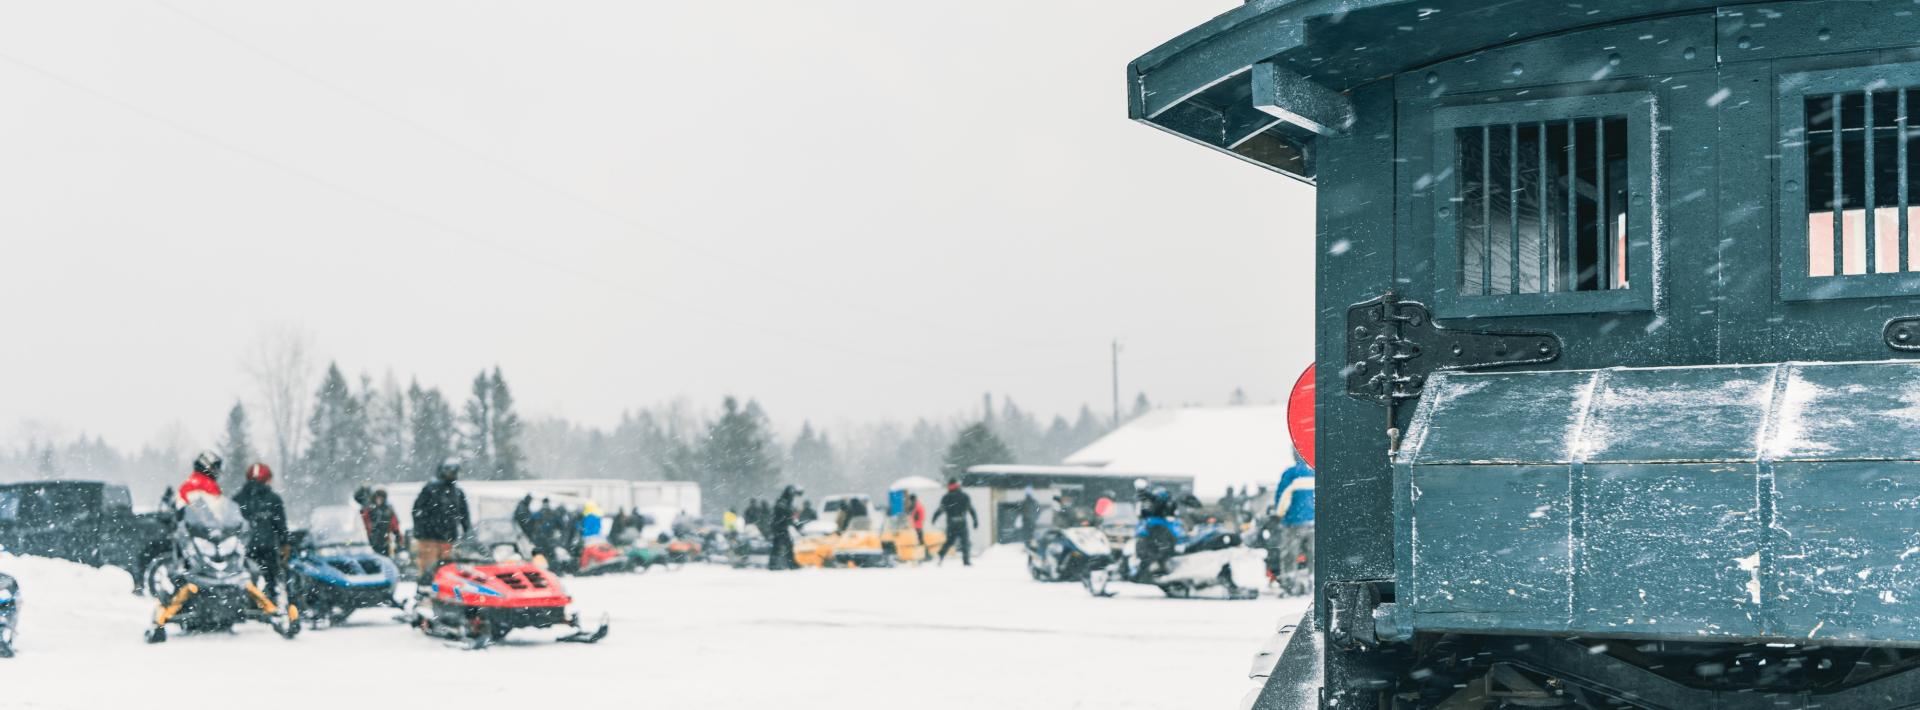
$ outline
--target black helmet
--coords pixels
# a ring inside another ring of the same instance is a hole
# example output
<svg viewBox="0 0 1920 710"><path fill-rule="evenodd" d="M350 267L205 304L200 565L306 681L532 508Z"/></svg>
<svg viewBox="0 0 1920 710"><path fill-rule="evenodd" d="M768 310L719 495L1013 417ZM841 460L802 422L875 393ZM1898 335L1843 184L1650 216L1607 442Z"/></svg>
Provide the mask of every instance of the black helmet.
<svg viewBox="0 0 1920 710"><path fill-rule="evenodd" d="M212 450L202 450L195 459L193 463L193 471L217 479L223 463L221 456Z"/></svg>
<svg viewBox="0 0 1920 710"><path fill-rule="evenodd" d="M460 469L460 464L457 460L449 459L439 465L436 475L439 480L451 482L457 479Z"/></svg>

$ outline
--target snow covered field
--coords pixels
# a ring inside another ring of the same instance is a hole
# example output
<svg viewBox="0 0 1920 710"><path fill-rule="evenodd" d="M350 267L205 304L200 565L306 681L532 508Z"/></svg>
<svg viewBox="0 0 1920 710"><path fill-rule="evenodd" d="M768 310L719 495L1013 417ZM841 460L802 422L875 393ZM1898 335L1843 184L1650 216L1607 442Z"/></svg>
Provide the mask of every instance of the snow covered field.
<svg viewBox="0 0 1920 710"><path fill-rule="evenodd" d="M547 644L541 631L518 631L503 644L477 653L455 649L394 623L387 612L364 612L344 626L282 640L258 624L227 637L177 637L152 647L140 639L153 604L130 594L126 574L48 560L0 555L0 569L20 579L23 605L18 657L0 661L0 707L15 709L240 707L409 707L434 697L483 703L547 699L567 707L723 708L1101 709L1144 708L1177 710L1233 707L1250 686L1245 676L1253 655L1282 619L1297 620L1306 600L1167 600L1152 588L1120 584L1117 598L1093 599L1078 585L1036 583L1026 578L1018 548L1000 548L965 569L957 564L878 570L808 570L783 574L703 565L636 575L566 580L587 617L610 614L613 632L599 645Z"/></svg>

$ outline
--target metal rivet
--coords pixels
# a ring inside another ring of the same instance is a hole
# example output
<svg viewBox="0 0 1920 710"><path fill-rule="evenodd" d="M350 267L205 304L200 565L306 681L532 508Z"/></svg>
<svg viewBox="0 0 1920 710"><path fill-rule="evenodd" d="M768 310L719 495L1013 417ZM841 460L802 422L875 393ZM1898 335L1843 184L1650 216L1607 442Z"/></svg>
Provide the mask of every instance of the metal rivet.
<svg viewBox="0 0 1920 710"><path fill-rule="evenodd" d="M1450 208L1442 207L1439 211L1439 216L1443 217L1450 217L1452 213L1451 212Z"/></svg>
<svg viewBox="0 0 1920 710"><path fill-rule="evenodd" d="M1503 357L1508 354L1508 349L1507 344L1504 340L1496 341L1494 349L1494 355Z"/></svg>
<svg viewBox="0 0 1920 710"><path fill-rule="evenodd" d="M1428 72L1425 77L1426 83L1430 85L1439 83L1439 78L1436 72Z"/></svg>
<svg viewBox="0 0 1920 710"><path fill-rule="evenodd" d="M1826 28L1821 28L1816 33L1816 38L1821 41L1826 41L1831 39L1831 31Z"/></svg>
<svg viewBox="0 0 1920 710"><path fill-rule="evenodd" d="M1538 351L1543 355L1549 354L1553 351L1550 342L1542 341L1538 346Z"/></svg>
<svg viewBox="0 0 1920 710"><path fill-rule="evenodd" d="M1511 68L1511 74L1515 76L1519 76L1523 74L1525 70L1524 65L1521 63L1515 62Z"/></svg>
<svg viewBox="0 0 1920 710"><path fill-rule="evenodd" d="M1683 50L1682 59L1691 60L1696 58L1696 49L1693 47L1688 47Z"/></svg>
<svg viewBox="0 0 1920 710"><path fill-rule="evenodd" d="M1609 66L1619 66L1622 61L1621 55L1617 53L1613 53L1608 56L1608 62Z"/></svg>
<svg viewBox="0 0 1920 710"><path fill-rule="evenodd" d="M1366 326L1356 326L1353 331L1355 337L1365 337L1368 333Z"/></svg>
<svg viewBox="0 0 1920 710"><path fill-rule="evenodd" d="M1787 180L1784 185L1785 189L1789 192L1795 192L1799 190L1799 183L1795 180Z"/></svg>
<svg viewBox="0 0 1920 710"><path fill-rule="evenodd" d="M1907 328L1903 327L1896 331L1895 336L1895 340L1905 342L1911 339L1911 333Z"/></svg>
<svg viewBox="0 0 1920 710"><path fill-rule="evenodd" d="M1739 37L1736 44L1739 49L1750 49L1752 46L1752 42L1751 37L1745 36Z"/></svg>
<svg viewBox="0 0 1920 710"><path fill-rule="evenodd" d="M1463 349L1460 345L1456 344L1451 347L1451 354L1455 356L1459 356L1463 353Z"/></svg>

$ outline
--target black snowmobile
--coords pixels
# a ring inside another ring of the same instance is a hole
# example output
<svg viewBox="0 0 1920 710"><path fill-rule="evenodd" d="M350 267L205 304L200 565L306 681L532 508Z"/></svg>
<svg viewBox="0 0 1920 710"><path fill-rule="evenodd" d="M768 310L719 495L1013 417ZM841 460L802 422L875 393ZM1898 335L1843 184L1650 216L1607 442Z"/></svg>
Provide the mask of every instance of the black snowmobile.
<svg viewBox="0 0 1920 710"><path fill-rule="evenodd" d="M167 626L173 623L189 634L230 630L234 626L247 620L268 623L285 638L291 639L299 632L298 609L292 602L283 608L263 594L252 581L255 572L245 553L249 527L238 506L221 497L203 497L181 509L173 532L170 554L153 562L145 576L151 592L162 602L145 637L150 644L167 641Z"/></svg>

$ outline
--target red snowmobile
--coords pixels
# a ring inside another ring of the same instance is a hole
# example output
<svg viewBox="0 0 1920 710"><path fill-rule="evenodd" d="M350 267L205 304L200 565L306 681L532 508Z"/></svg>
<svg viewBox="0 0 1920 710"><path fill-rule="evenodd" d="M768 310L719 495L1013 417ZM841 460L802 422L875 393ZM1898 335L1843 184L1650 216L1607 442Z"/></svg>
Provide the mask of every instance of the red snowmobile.
<svg viewBox="0 0 1920 710"><path fill-rule="evenodd" d="M413 625L431 636L463 642L470 648L482 648L504 638L511 631L522 628L569 627L573 632L556 640L562 642L595 643L608 634L607 619L603 616L597 629L589 631L580 625L578 615L566 611L572 600L555 577L533 564L516 560L502 562L467 560L446 562L436 571L429 595L418 604L411 619Z"/></svg>

